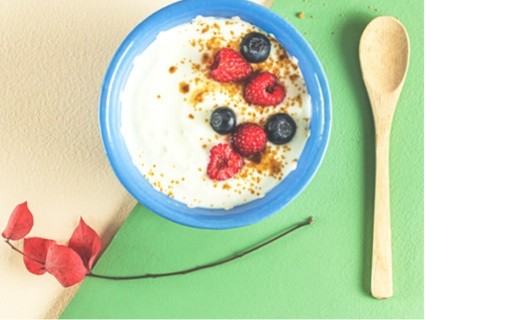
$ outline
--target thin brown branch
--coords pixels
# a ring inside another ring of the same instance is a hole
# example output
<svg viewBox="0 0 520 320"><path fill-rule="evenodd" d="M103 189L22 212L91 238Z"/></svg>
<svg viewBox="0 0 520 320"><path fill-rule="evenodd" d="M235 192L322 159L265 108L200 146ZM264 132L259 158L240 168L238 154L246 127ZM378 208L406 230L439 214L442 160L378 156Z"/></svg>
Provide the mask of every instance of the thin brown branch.
<svg viewBox="0 0 520 320"><path fill-rule="evenodd" d="M86 275L88 276L98 278L113 280L132 280L148 278L155 278L182 275L217 266L224 264L245 256L268 245L302 227L311 224L313 221L313 217L311 216L304 221L297 224L285 231L249 249L240 252L228 258L218 261L187 269L173 272L165 273L147 274L131 276L114 276L94 274L92 273Z"/></svg>
<svg viewBox="0 0 520 320"><path fill-rule="evenodd" d="M10 239L6 239L5 241L11 248L25 257L26 257L31 260L35 262L39 263L43 265L45 263L41 261L40 261L29 256L22 251L15 247L9 240Z"/></svg>

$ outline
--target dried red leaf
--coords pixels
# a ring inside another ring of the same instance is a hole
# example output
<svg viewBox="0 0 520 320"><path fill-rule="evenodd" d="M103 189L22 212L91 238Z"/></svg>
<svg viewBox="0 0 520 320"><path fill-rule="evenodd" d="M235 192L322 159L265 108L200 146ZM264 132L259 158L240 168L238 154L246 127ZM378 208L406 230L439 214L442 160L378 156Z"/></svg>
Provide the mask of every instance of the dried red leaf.
<svg viewBox="0 0 520 320"><path fill-rule="evenodd" d="M27 201L16 206L11 215L7 225L5 229L2 233L2 235L5 239L14 240L18 240L24 238L30 231L33 225L33 218L32 214L28 208Z"/></svg>
<svg viewBox="0 0 520 320"><path fill-rule="evenodd" d="M77 252L83 261L84 264L89 274L100 252L102 247L101 240L98 234L80 218L80 222L74 231L69 241L68 246Z"/></svg>
<svg viewBox="0 0 520 320"><path fill-rule="evenodd" d="M23 248L24 255L23 260L26 267L28 271L32 273L37 275L41 275L46 272L45 263L47 255L48 250L50 246L56 243L56 241L37 237L33 237L29 238L25 238Z"/></svg>
<svg viewBox="0 0 520 320"><path fill-rule="evenodd" d="M83 280L88 271L85 267L81 258L76 251L66 246L56 244L52 244L48 250L45 265L46 270L58 280L63 287L69 287Z"/></svg>

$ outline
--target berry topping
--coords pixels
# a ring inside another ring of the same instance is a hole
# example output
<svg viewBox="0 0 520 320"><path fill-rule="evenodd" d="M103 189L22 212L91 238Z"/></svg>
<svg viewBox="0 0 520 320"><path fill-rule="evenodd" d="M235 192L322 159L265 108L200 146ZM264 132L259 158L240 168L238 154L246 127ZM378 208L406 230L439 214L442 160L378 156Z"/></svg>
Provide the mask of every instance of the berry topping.
<svg viewBox="0 0 520 320"><path fill-rule="evenodd" d="M256 32L251 32L244 37L240 44L240 52L245 59L250 62L254 63L263 62L269 57L271 46L269 39L264 35L260 33Z"/></svg>
<svg viewBox="0 0 520 320"><path fill-rule="evenodd" d="M279 145L285 144L292 140L296 132L296 124L294 120L288 114L282 113L278 113L269 117L264 127L267 134L267 139L274 144Z"/></svg>
<svg viewBox="0 0 520 320"><path fill-rule="evenodd" d="M237 123L236 116L233 110L227 107L218 107L211 113L210 123L213 130L220 134L228 134L232 132L235 128Z"/></svg>
<svg viewBox="0 0 520 320"><path fill-rule="evenodd" d="M227 48L223 48L215 55L210 74L211 78L219 82L231 82L243 80L251 75L252 69L248 62L238 53L231 49Z"/></svg>
<svg viewBox="0 0 520 320"><path fill-rule="evenodd" d="M261 106L273 106L277 105L283 101L285 97L285 90L284 86L280 84L276 76L268 72L261 72L252 78L245 87L244 92L244 98L249 103Z"/></svg>
<svg viewBox="0 0 520 320"><path fill-rule="evenodd" d="M219 144L210 149L210 159L209 163L207 167L207 174L211 179L221 181L229 179L233 177L236 173L240 171L244 163L240 155L234 151L230 144Z"/></svg>
<svg viewBox="0 0 520 320"><path fill-rule="evenodd" d="M235 150L241 155L245 157L249 157L254 155L264 150L267 141L267 137L262 127L254 123L241 123L236 129L232 136L232 144Z"/></svg>

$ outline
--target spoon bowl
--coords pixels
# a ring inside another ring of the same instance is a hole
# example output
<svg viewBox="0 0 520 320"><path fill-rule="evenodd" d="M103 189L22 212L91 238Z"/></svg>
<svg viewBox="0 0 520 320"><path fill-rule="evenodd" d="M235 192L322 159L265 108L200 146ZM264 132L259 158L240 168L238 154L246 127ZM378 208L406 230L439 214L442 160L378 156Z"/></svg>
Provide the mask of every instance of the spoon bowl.
<svg viewBox="0 0 520 320"><path fill-rule="evenodd" d="M374 90L389 92L397 90L403 84L407 71L409 52L409 45L408 36L404 26L395 18L387 16L375 18L366 28L360 42L360 53L361 65L363 69L363 75L366 83L371 85Z"/></svg>

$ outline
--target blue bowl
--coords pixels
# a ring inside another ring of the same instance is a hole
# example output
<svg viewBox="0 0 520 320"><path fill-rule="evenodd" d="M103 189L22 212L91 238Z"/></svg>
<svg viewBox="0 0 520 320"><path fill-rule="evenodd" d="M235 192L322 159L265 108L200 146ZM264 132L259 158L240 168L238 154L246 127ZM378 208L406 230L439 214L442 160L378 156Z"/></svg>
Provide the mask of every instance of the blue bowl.
<svg viewBox="0 0 520 320"><path fill-rule="evenodd" d="M279 211L293 200L310 182L322 161L329 139L331 124L331 110L329 89L324 72L314 52L302 36L283 18L263 7L249 1L235 0L185 0L168 6L151 15L136 27L121 44L110 64L103 83L100 101L100 124L102 139L108 159L118 178L128 191L143 205L160 216L180 224L197 228L224 229L240 227L255 223ZM311 134L299 159L298 167L262 198L228 210L218 209L191 208L154 189L133 164L120 131L121 123L120 115L121 107L119 98L131 71L134 58L143 52L155 39L158 33L194 19L197 15L229 18L237 16L275 36L291 55L297 58L307 86L308 91L312 98L312 111L310 127Z"/></svg>

